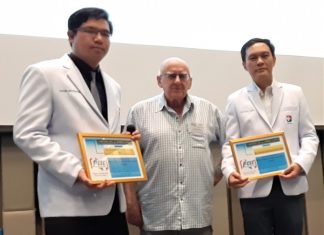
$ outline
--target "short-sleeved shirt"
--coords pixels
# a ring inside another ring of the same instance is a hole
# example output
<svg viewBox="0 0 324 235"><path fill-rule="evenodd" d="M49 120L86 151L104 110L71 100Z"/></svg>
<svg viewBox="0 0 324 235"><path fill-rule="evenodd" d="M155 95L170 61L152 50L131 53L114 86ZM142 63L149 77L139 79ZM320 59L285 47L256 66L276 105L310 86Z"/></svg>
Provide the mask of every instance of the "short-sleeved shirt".
<svg viewBox="0 0 324 235"><path fill-rule="evenodd" d="M182 117L178 117L175 111L168 106L163 94L140 102L131 108L127 120L127 125L132 124L141 132L141 139L140 144L149 181L138 183L138 193L144 221L144 229L148 231L175 230L194 228L199 228L211 225L212 221L212 214L213 182L216 172L211 146L216 144L220 145L223 141L224 136L221 112L215 105L204 99L188 95L185 104Z"/></svg>

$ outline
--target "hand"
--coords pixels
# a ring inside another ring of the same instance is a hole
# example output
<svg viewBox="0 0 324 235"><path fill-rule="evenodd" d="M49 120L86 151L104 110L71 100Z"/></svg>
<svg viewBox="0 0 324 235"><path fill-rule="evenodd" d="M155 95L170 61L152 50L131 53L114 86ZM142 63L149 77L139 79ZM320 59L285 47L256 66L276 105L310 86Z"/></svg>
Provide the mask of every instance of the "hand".
<svg viewBox="0 0 324 235"><path fill-rule="evenodd" d="M283 172L284 173L280 175L281 178L286 179L291 179L296 177L302 173L303 171L302 167L298 164L297 163L293 163L290 167Z"/></svg>
<svg viewBox="0 0 324 235"><path fill-rule="evenodd" d="M222 180L223 176L222 174L217 174L215 175L214 176L214 186L215 186Z"/></svg>
<svg viewBox="0 0 324 235"><path fill-rule="evenodd" d="M85 169L81 169L78 176L78 180L86 185L90 188L99 189L101 189L115 185L117 183L114 181L109 181L107 180L103 182L96 184L92 183L90 179L87 176L84 170Z"/></svg>
<svg viewBox="0 0 324 235"><path fill-rule="evenodd" d="M132 136L131 139L135 141L136 140L138 140L139 141L141 137L141 135L139 131L138 130L134 130L136 131L132 132Z"/></svg>
<svg viewBox="0 0 324 235"><path fill-rule="evenodd" d="M244 187L249 182L247 177L243 178L242 178L240 174L236 172L234 172L229 176L228 181L229 186L236 188Z"/></svg>
<svg viewBox="0 0 324 235"><path fill-rule="evenodd" d="M126 218L129 224L135 225L141 229L142 229L144 223L141 211L140 203L138 197L136 187L136 183L132 182L128 183L124 183L123 185L126 198L127 205Z"/></svg>
<svg viewBox="0 0 324 235"><path fill-rule="evenodd" d="M128 223L138 227L141 229L142 229L143 225L144 224L140 207L139 203L134 203L131 205L127 204L126 217Z"/></svg>

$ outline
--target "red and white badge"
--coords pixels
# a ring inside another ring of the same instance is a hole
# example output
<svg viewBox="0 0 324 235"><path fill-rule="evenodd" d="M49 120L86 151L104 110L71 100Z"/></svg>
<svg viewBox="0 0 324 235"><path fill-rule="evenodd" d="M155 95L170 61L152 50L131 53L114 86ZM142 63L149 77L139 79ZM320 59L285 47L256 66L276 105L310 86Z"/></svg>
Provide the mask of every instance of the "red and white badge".
<svg viewBox="0 0 324 235"><path fill-rule="evenodd" d="M292 115L286 115L286 121L288 124L292 124L293 123L293 119Z"/></svg>

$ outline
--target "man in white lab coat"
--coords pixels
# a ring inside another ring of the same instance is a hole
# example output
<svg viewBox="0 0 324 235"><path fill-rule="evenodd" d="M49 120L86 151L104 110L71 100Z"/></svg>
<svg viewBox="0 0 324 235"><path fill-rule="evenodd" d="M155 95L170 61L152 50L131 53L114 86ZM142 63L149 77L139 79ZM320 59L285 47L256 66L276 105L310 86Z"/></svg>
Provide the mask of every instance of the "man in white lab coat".
<svg viewBox="0 0 324 235"><path fill-rule="evenodd" d="M252 38L242 46L241 53L244 69L249 72L252 78L252 83L229 96L225 114L226 122L226 142L223 147L222 171L227 181L228 185L238 189L244 222L245 235L301 235L305 211L304 204L304 194L308 189L307 176L316 155L319 141L301 88L297 86L276 81L273 77L272 71L276 62L275 49L269 39ZM246 177L242 177L236 170L231 150L228 141L231 139L270 133L284 130L292 159L292 163L282 175L263 179L249 181Z"/></svg>
<svg viewBox="0 0 324 235"><path fill-rule="evenodd" d="M47 235L67 235L104 234L127 235L128 231L125 215L126 203L122 186L112 181L108 181L92 185L84 170L77 138L77 132L100 133L120 133L120 108L121 90L119 84L108 75L101 70L99 64L109 50L112 25L105 10L97 8L84 8L77 11L70 16L68 23L68 34L72 52L57 59L42 62L29 66L24 73L21 84L17 118L14 128L14 139L16 143L39 167L38 176L38 194L40 213L45 222L45 230ZM96 78L98 101L92 93L91 83L94 73Z"/></svg>

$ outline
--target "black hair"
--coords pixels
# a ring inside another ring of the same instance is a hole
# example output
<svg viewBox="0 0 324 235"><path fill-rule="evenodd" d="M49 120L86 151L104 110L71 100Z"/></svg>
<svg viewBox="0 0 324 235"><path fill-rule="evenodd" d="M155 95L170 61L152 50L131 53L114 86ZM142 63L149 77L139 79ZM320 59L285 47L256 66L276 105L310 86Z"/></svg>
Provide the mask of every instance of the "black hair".
<svg viewBox="0 0 324 235"><path fill-rule="evenodd" d="M69 18L68 21L68 30L71 31L76 32L79 27L85 22L86 22L90 19L97 19L95 20L103 19L107 21L109 26L110 31L110 35L112 35L113 31L113 27L111 22L109 19L109 14L104 10L100 8L96 8L92 7L90 8L84 8L80 9L72 14Z"/></svg>
<svg viewBox="0 0 324 235"><path fill-rule="evenodd" d="M255 38L253 38L249 40L242 46L241 51L241 57L244 64L246 61L246 53L247 49L254 45L256 43L262 43L266 44L269 48L273 57L275 58L275 48L274 46L269 39Z"/></svg>

